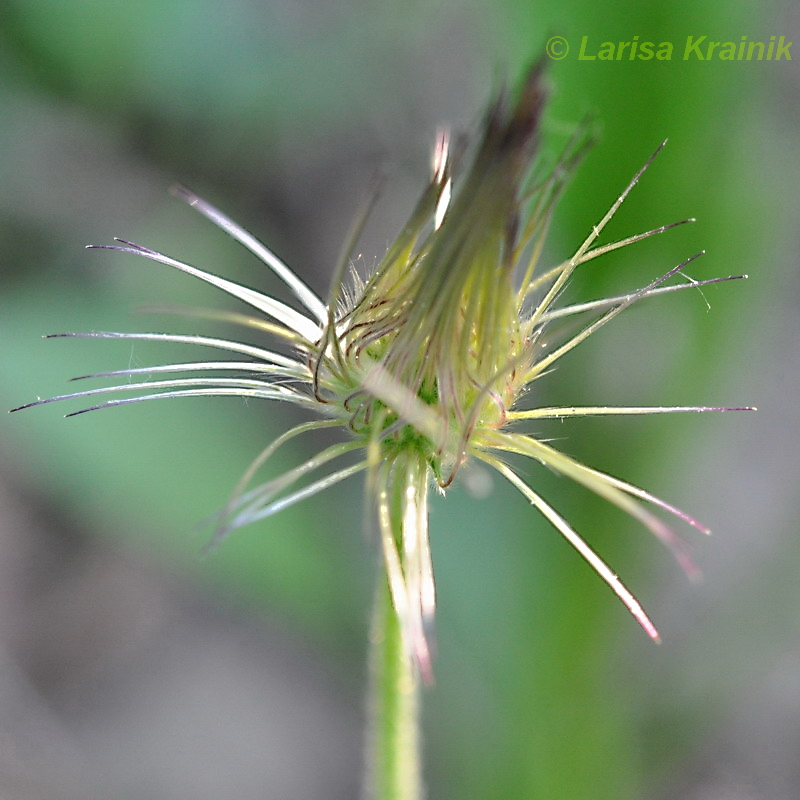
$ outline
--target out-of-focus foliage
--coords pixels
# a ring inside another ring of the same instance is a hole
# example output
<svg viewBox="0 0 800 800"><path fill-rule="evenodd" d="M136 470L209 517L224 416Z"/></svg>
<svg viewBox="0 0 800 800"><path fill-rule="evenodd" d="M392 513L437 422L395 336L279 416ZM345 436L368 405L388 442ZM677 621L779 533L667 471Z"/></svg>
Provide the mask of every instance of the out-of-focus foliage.
<svg viewBox="0 0 800 800"><path fill-rule="evenodd" d="M143 303L231 307L211 290L139 260L80 249L122 235L253 286L282 291L257 262L166 192L173 181L184 180L266 241L322 294L374 171L386 168L390 179L359 250L371 264L403 221L425 179L436 125L451 122L468 131L500 76L518 76L553 32L567 37L573 51L550 70L554 96L545 130L556 144L590 111L602 122L602 136L561 202L548 248L554 262L575 248L663 137L671 140L615 219L608 237L618 238L693 215L698 223L589 265L569 291L586 298L643 285L703 247L709 254L693 267L693 278L749 272L751 281L650 301L620 320L540 384L549 404L768 404L758 417L575 421L551 428L579 458L675 500L720 532L715 542L697 542L710 582L691 591L663 553L625 518L543 471L535 483L615 566L660 622L666 645L655 649L586 566L519 497L499 486L478 500L459 487L433 508L431 523L440 597L437 684L426 696L427 768L432 797L600 799L663 797L711 768L725 720L740 714L742 693L761 676L766 693L787 638L798 631L782 587L795 549L788 496L798 429L778 404L796 392L796 378L774 383L778 356L798 330L788 315L798 291L788 223L796 218L797 158L789 159L797 126L797 72L792 63L683 61L680 50L689 34L724 40L790 38L789 15L748 3L525 2L372 4L360 2L129 2L7 0L0 14L0 362L6 406L63 391L66 378L91 371L164 362L163 348L115 342L42 341L40 334L70 330L227 330L195 320L134 312ZM364 530L360 486L355 482L234 536L205 560L196 524L222 504L239 473L269 439L297 419L281 408L221 399L176 401L105 411L65 421L53 406L14 416L3 427L4 471L100 536L133 542L215 597L236 597L311 638L330 656L330 668L353 688L365 676L362 662L376 552ZM677 42L672 62L577 61L579 41L628 40ZM274 471L302 458L287 447Z"/></svg>

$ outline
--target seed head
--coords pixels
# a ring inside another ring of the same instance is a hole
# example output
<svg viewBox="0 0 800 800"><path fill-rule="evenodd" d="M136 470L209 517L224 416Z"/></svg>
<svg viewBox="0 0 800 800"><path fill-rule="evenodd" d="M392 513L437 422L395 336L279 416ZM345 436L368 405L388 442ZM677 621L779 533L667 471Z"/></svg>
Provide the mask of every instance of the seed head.
<svg viewBox="0 0 800 800"><path fill-rule="evenodd" d="M735 410L711 406L610 407L602 405L539 407L528 403L530 385L550 372L557 361L632 304L657 295L743 276L666 283L702 254L696 254L638 290L574 305L560 305L563 290L577 268L595 258L693 220L684 220L607 244L597 244L605 227L662 146L657 149L572 256L554 267L541 268L540 257L553 209L590 139L584 127L569 141L555 167L547 172L538 154L539 129L546 96L541 65L534 66L515 100L503 91L487 111L480 136L472 146L453 147L445 130L436 139L432 176L410 218L372 273L361 277L347 256L334 274L333 290L327 304L258 240L211 205L181 186L174 192L256 255L286 284L303 310L132 242L92 247L134 254L204 280L249 305L252 312L214 315L273 335L279 347L274 351L239 341L193 335L101 332L57 336L152 340L189 344L227 354L227 360L186 362L92 374L81 379L125 377L129 382L33 402L21 408L62 400L132 393L75 411L66 416L150 399L223 395L289 402L304 408L315 417L284 432L255 458L217 519L215 543L235 528L262 520L357 473L366 472L368 495L375 508L387 577L408 653L425 679L431 676L430 633L436 604L426 511L430 488L445 491L468 459L489 465L518 489L596 570L654 640L657 630L633 595L560 514L506 462L510 455L526 456L574 480L636 518L671 549L691 578L698 574L683 542L649 507L654 506L707 533L707 529L684 512L632 484L582 464L523 429L531 421L595 415L627 415ZM331 427L346 428L346 437L290 470L248 489L258 472L281 445L308 432ZM580 321L577 332L563 333L565 317Z"/></svg>

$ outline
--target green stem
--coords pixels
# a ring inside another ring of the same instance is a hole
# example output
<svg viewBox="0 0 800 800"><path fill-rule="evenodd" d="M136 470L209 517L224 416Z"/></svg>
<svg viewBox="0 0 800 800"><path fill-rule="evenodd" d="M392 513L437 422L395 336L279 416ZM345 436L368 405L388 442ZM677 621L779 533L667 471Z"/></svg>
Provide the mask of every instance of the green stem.
<svg viewBox="0 0 800 800"><path fill-rule="evenodd" d="M368 800L421 800L423 794L421 781L419 715L419 681L403 644L401 631L386 579L382 576L376 593L375 610L370 640L370 719L368 753Z"/></svg>

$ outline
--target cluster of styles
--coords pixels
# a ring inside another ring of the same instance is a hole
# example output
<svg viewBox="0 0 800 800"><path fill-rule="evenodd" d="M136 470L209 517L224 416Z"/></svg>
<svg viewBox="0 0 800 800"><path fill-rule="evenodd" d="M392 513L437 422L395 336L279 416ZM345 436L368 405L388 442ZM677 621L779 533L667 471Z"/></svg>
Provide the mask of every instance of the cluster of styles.
<svg viewBox="0 0 800 800"><path fill-rule="evenodd" d="M436 601L429 539L428 505L431 489L446 491L467 461L482 462L512 484L569 542L609 586L654 640L658 632L633 595L556 509L509 465L509 456L526 456L581 484L637 519L673 551L690 576L696 572L683 541L651 509L655 507L702 531L704 527L682 511L634 485L580 463L525 430L539 420L585 416L733 410L717 407L535 407L530 385L549 373L559 360L634 303L652 296L732 278L667 283L700 253L635 291L572 305L561 304L563 290L577 268L601 256L691 220L675 223L604 245L597 240L652 158L637 174L574 254L556 266L541 267L540 256L554 206L589 141L584 129L568 142L554 168L546 169L539 155L539 130L546 94L539 64L528 75L516 97L501 92L486 113L481 131L471 145L452 146L446 131L437 136L431 178L408 221L370 275L359 275L348 256L338 265L327 304L263 244L208 203L181 187L176 194L261 259L291 290L297 307L131 242L99 247L135 255L177 269L212 285L250 306L251 313L217 313L213 316L275 338L276 351L240 341L195 335L101 332L58 335L181 343L227 354L224 360L183 362L81 376L87 379L123 377L126 382L22 405L98 397L102 401L72 414L153 399L206 396L230 396L288 402L306 409L313 418L284 432L257 456L219 517L216 539L241 526L254 523L363 471L369 500L374 505L388 583L407 652L423 679L431 676L430 630ZM286 472L254 486L254 478L276 450L294 438L321 428L343 428L344 438Z"/></svg>

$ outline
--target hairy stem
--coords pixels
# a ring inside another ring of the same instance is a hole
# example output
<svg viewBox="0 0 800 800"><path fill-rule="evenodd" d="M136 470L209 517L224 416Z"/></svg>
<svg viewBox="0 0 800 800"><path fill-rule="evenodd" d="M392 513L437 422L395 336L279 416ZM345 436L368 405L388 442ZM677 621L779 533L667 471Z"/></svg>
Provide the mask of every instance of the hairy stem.
<svg viewBox="0 0 800 800"><path fill-rule="evenodd" d="M423 795L421 781L419 715L419 681L403 643L401 629L386 579L382 574L377 590L370 642L370 663L371 673L369 705L370 720L367 759L368 788L365 796L371 800L421 800Z"/></svg>

